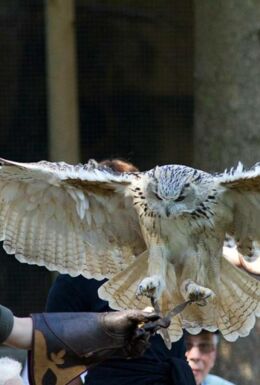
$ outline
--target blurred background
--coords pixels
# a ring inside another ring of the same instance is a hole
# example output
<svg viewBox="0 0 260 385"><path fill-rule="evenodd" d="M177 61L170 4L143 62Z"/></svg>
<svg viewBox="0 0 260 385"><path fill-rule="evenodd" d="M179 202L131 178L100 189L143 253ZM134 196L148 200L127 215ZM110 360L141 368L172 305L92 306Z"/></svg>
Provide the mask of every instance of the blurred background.
<svg viewBox="0 0 260 385"><path fill-rule="evenodd" d="M108 157L121 157L134 163L142 170L169 163L180 163L212 171L222 171L241 160L247 167L260 160L260 5L259 0L199 0L162 0L158 1L126 0L91 1L87 0L1 0L0 5L0 155L4 158L21 161L62 160L72 163L85 162L90 158L101 160ZM0 249L0 303L10 306L17 315L26 315L31 312L43 311L47 293L54 275L43 268L20 264ZM232 344L222 341L220 347L221 356L214 372L240 385L255 385L259 379L260 323L250 335Z"/></svg>

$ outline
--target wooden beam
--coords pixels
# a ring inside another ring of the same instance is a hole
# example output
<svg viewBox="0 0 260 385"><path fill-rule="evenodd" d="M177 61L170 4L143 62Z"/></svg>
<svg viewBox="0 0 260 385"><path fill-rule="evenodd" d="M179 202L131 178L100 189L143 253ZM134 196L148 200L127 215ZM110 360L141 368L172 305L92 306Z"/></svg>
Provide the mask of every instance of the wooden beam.
<svg viewBox="0 0 260 385"><path fill-rule="evenodd" d="M78 106L77 83L76 48L75 39L75 19L74 0L46 0L45 12L46 20L46 45L47 67L48 122L49 130L49 156L50 160L55 161L63 160L73 164L79 162L79 149Z"/></svg>

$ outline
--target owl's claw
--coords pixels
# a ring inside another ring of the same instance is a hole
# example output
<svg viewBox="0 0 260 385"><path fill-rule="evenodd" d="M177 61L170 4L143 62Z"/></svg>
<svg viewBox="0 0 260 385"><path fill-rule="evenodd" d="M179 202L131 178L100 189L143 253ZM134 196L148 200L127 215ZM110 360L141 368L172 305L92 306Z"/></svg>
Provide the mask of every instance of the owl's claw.
<svg viewBox="0 0 260 385"><path fill-rule="evenodd" d="M144 296L144 295L156 302L159 299L164 288L164 285L162 280L160 276L156 275L153 276L144 278L138 286L136 293L136 297L139 298L140 296Z"/></svg>
<svg viewBox="0 0 260 385"><path fill-rule="evenodd" d="M215 297L215 293L210 289L199 285L194 282L193 281L188 279L183 282L181 286L181 291L184 298L193 302L200 306L204 306L207 304L207 300L209 299L213 299Z"/></svg>

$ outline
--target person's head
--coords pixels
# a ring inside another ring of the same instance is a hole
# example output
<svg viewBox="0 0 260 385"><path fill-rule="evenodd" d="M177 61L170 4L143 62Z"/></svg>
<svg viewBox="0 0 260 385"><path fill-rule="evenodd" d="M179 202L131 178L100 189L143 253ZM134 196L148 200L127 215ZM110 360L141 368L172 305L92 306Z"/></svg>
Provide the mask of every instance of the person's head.
<svg viewBox="0 0 260 385"><path fill-rule="evenodd" d="M139 171L137 167L131 163L127 161L115 158L111 159L106 159L98 163L101 165L106 166L110 168L114 171L121 172L135 172Z"/></svg>
<svg viewBox="0 0 260 385"><path fill-rule="evenodd" d="M215 363L217 353L218 335L207 331L203 331L196 335L191 335L187 333L185 337L186 349L186 357L190 365L194 375L196 383L196 385L200 385L204 379L213 367Z"/></svg>

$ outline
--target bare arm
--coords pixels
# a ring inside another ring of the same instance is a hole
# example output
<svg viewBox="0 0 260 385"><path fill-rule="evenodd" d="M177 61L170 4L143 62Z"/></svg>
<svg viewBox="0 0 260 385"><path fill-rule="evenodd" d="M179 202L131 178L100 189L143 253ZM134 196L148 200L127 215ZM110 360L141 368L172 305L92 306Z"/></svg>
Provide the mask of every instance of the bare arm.
<svg viewBox="0 0 260 385"><path fill-rule="evenodd" d="M0 304L0 343L3 343L7 345L23 349L30 349L32 344L33 326L31 317L21 318L15 317L10 309Z"/></svg>
<svg viewBox="0 0 260 385"><path fill-rule="evenodd" d="M11 333L4 343L6 345L22 349L30 350L31 349L32 341L33 329L32 320L30 317L22 318L14 317L14 321L13 326Z"/></svg>
<svg viewBox="0 0 260 385"><path fill-rule="evenodd" d="M248 261L238 252L236 248L232 247L224 247L223 250L223 256L231 263L241 269L252 275L259 280L260 280L260 258L252 259L252 261Z"/></svg>

